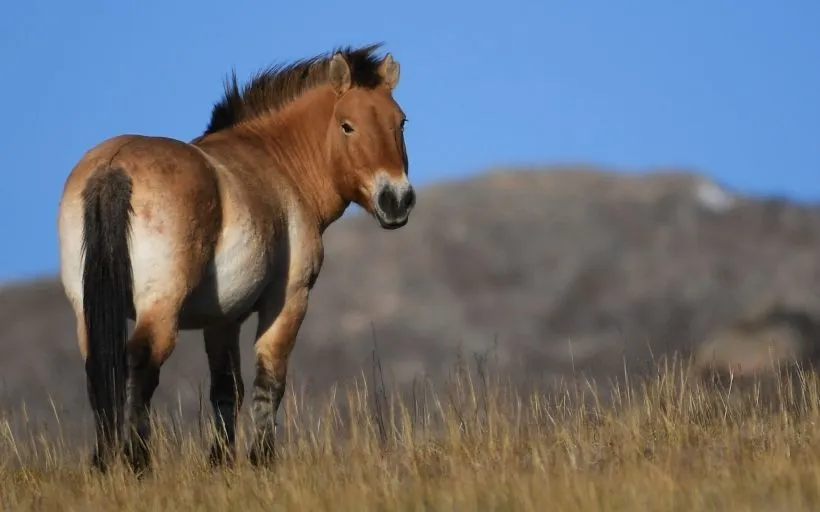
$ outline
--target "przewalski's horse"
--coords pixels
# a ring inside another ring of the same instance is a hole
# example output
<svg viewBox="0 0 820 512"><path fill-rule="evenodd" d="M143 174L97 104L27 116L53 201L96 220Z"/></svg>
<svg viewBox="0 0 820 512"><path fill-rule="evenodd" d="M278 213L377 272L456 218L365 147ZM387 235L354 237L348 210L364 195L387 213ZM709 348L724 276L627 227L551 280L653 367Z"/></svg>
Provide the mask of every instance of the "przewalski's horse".
<svg viewBox="0 0 820 512"><path fill-rule="evenodd" d="M132 468L140 471L151 464L148 450L150 401L158 384L160 368L173 350L179 330L203 329L210 374L210 399L219 433L211 449L211 462L217 464L234 460L236 415L244 396L239 360L239 325L253 313L258 313L252 407L255 430L249 456L255 466L272 461L275 417L284 393L289 358L323 260L322 233L353 201L374 216L385 230L404 226L415 203L415 193L408 180L408 162L404 140L405 114L391 95L399 80L399 64L387 53L382 59L374 55L380 44L355 49L347 48L259 72L244 88L228 81L224 97L214 107L206 132L189 143L162 137L125 135L109 138L87 152L67 177L60 205L58 222L62 284L76 313L79 348L84 359L90 403L95 414L97 441L92 465L104 471L110 458L122 448ZM127 317L135 321L133 335L127 334Z"/></svg>

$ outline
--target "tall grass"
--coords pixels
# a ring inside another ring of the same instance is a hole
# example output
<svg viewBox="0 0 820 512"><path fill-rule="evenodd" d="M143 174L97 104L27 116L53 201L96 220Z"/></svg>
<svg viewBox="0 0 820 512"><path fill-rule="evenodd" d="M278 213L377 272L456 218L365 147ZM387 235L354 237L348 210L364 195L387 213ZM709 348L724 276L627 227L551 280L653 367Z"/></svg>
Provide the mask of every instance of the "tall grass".
<svg viewBox="0 0 820 512"><path fill-rule="evenodd" d="M819 378L803 371L774 381L767 387L760 383L712 385L692 379L684 364L660 361L656 373L638 381L620 380L605 387L586 381L567 382L550 390L524 388L478 364L460 364L443 386L421 382L402 392L388 390L376 365L356 381L329 390L322 399L308 400L296 389L289 390L278 432L278 461L271 471L255 470L245 461L243 448L235 468L211 470L205 462L210 433L178 428L179 419L161 415L154 418L154 470L139 481L120 466L103 476L87 470L86 458L73 457L71 440L30 435L24 440L13 437L8 427L0 437L0 502L3 510L503 510L635 511L640 510L817 510L820 506Z"/></svg>

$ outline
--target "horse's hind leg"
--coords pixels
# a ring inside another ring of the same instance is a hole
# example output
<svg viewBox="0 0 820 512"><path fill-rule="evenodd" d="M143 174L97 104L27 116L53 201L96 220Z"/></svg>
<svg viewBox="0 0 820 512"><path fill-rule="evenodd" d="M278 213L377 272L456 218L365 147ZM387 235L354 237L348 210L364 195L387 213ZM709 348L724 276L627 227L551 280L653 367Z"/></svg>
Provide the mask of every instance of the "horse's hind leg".
<svg viewBox="0 0 820 512"><path fill-rule="evenodd" d="M139 473L146 469L150 463L148 444L151 435L150 412L151 399L158 385L161 366L170 355L175 345L178 332L177 323L177 307L167 306L162 308L156 307L149 312L139 314L134 331L127 345L128 365L128 374L126 386L125 423L125 452L129 463L134 471Z"/></svg>
<svg viewBox="0 0 820 512"><path fill-rule="evenodd" d="M210 450L210 464L215 465L234 462L235 453L236 418L244 398L244 387L241 374L239 342L240 322L232 322L218 327L209 327L204 330L204 338L210 373L210 400L214 416L215 438Z"/></svg>

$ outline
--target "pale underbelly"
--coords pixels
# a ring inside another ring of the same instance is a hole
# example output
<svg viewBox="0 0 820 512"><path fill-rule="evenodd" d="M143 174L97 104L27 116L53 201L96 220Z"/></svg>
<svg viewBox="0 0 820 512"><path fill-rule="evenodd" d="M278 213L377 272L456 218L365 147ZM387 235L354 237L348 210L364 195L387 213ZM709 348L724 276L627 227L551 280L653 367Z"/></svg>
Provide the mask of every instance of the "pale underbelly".
<svg viewBox="0 0 820 512"><path fill-rule="evenodd" d="M179 327L184 330L201 329L210 325L224 323L228 321L242 320L255 311L257 302L269 285L272 273L269 261L264 251L252 248L243 244L236 244L220 251L206 269L198 286L191 292L183 303L179 318Z"/></svg>
<svg viewBox="0 0 820 512"><path fill-rule="evenodd" d="M262 295L265 287L261 284L249 290L242 296L227 300L212 291L213 287L209 285L192 292L185 301L179 313L179 330L195 330L234 321L244 321L248 316L256 311L256 303Z"/></svg>

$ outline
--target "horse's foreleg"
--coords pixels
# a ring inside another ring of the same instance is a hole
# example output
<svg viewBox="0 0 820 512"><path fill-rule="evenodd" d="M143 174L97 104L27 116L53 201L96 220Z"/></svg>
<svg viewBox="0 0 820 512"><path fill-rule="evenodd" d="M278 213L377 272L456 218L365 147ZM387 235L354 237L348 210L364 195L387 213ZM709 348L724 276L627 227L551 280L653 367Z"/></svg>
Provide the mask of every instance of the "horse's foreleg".
<svg viewBox="0 0 820 512"><path fill-rule="evenodd" d="M235 439L237 414L242 405L244 394L244 387L241 374L239 343L240 322L234 322L220 326L207 328L203 331L210 372L210 400L214 416L215 438L210 451L210 464L215 465L233 462L235 454Z"/></svg>
<svg viewBox="0 0 820 512"><path fill-rule="evenodd" d="M307 310L309 290L307 286L286 293L284 298L274 297L264 302L259 311L259 323L255 347L256 369L252 399L253 403L252 411L255 428L254 438L250 453L250 462L255 465L265 465L272 462L274 454L274 440L275 418L285 391L288 360L297 334Z"/></svg>

